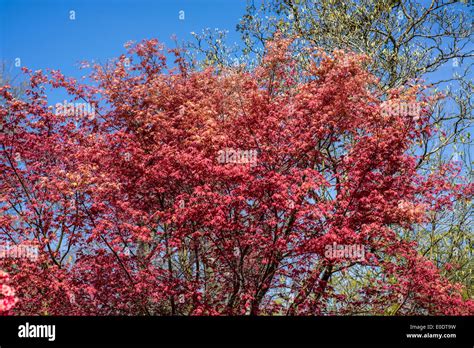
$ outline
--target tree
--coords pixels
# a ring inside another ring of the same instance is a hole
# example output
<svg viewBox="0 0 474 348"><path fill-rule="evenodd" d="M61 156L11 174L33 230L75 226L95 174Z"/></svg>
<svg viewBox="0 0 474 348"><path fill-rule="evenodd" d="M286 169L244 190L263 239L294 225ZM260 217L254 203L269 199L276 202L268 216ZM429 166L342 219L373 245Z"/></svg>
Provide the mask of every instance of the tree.
<svg viewBox="0 0 474 348"><path fill-rule="evenodd" d="M398 229L410 229L427 221L428 216L450 208L453 202L472 196L473 186L462 182L456 165L441 165L430 173L418 170L417 157L409 151L419 140L434 135L430 115L435 98L420 93L421 86L413 85L382 91L375 78L363 66L368 57L336 51L331 54L308 49L309 65L298 77L293 41L281 38L267 43L266 55L255 69L191 69L176 49L175 68L168 68L163 49L155 39L128 46L128 52L106 66L94 65L91 77L95 83L86 86L53 70L47 75L40 71L32 72L26 100L16 99L5 85L0 92L6 103L0 109L6 127L16 131L0 134L0 210L0 238L16 245L36 245L40 251L37 261L3 259L0 267L9 271L20 301L14 309L15 314L131 314L135 315L338 314L474 314L474 301L462 299L462 286L444 279L436 265L418 253L414 241L402 239ZM66 89L71 95L71 104L55 109L47 104L46 86ZM420 105L415 114L391 112L401 105ZM95 106L93 115L83 113L79 101Z"/></svg>
<svg viewBox="0 0 474 348"><path fill-rule="evenodd" d="M437 101L430 122L440 130L437 135L421 140L418 147L413 148L414 153L422 155L418 165L428 172L442 162L461 161L466 175L472 172L472 131L473 127L472 88L472 22L468 2L455 0L405 1L379 0L347 1L321 0L317 1L301 0L249 1L246 13L238 25L245 43L244 53L260 58L264 51L265 43L277 33L298 37L300 47L315 45L330 51L334 49L343 49L368 55L371 59L368 64L369 70L380 79L381 85L388 89L423 79L429 81L433 90L442 90L445 97ZM449 267L449 276L462 280L469 290L466 296L471 297L474 289L471 279L473 241L472 236L473 217L472 200L457 202L454 210L431 215L429 224L420 226L414 231L399 231L405 236L417 241L421 252L438 264L440 268ZM306 63L306 54L300 54L299 61L303 67ZM219 47L213 47L213 52L217 52ZM210 43L212 38L205 40Z"/></svg>

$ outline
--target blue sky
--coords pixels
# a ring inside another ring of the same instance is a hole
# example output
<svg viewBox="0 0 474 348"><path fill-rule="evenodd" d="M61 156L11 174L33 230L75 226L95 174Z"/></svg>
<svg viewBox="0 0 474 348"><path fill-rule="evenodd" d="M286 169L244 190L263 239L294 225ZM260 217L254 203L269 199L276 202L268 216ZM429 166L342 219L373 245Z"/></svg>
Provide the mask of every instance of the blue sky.
<svg viewBox="0 0 474 348"><path fill-rule="evenodd" d="M103 62L124 52L123 44L129 40L138 41L147 38L157 38L169 47L174 45L170 37L175 34L179 41L192 39L190 32L200 32L206 28L228 30L228 43L240 42L240 35L235 29L240 18L245 12L246 0L0 0L0 60L5 61L8 66L13 66L16 58L21 58L21 65L35 70L48 68L59 69L67 75L78 77L83 74L77 69L79 61L92 60ZM437 74L450 75L455 71L449 63L446 67ZM180 10L184 11L185 19L179 20ZM75 20L70 20L70 11L75 11ZM467 9L460 5L459 11Z"/></svg>
<svg viewBox="0 0 474 348"><path fill-rule="evenodd" d="M59 69L67 75L79 77L81 75L77 68L79 61L94 60L103 62L124 52L123 44L130 40L138 41L147 38L156 38L168 45L172 45L171 35L175 34L179 41L192 39L190 32L200 32L205 28L228 30L229 42L239 41L240 35L235 31L236 25L245 11L246 1L241 0L28 0L0 0L0 58L13 65L15 58L20 58L22 65L34 70L48 68ZM182 9L186 18L180 21L179 14ZM70 20L70 11L75 11L75 20Z"/></svg>
<svg viewBox="0 0 474 348"><path fill-rule="evenodd" d="M157 38L169 47L173 47L172 35L176 35L179 42L192 39L191 31L198 33L206 28L228 30L227 43L241 43L240 34L236 32L236 26L245 11L246 0L0 0L0 61L5 61L13 77L21 70L14 67L15 59L21 59L21 65L34 70L50 68L60 70L67 76L80 77L88 72L78 70L79 62L86 60L104 62L125 52L123 45L128 41L139 41L146 38ZM454 68L450 61L432 76L435 80L447 78L462 67ZM58 90L50 94L53 104L64 96ZM467 11L466 5L459 5L458 11ZM74 11L75 19L70 20L70 11ZM179 18L181 9L184 13L184 21ZM426 77L429 83L431 77Z"/></svg>

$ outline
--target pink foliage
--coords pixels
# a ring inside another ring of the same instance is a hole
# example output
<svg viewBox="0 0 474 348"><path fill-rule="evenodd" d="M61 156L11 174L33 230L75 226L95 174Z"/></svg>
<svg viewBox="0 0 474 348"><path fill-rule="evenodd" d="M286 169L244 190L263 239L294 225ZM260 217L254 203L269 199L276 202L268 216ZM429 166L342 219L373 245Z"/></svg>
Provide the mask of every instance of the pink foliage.
<svg viewBox="0 0 474 348"><path fill-rule="evenodd" d="M0 95L5 101L0 113L5 132L0 134L0 237L2 241L35 241L40 251L37 261L0 259L0 266L10 273L20 301L12 312L21 315L49 314L64 315L150 315L331 314L384 313L391 304L400 302L397 314L474 314L474 302L462 298L460 286L443 279L435 266L417 253L416 243L403 240L396 230L423 223L428 212L447 209L460 191L472 194L472 189L455 183L456 168L445 167L428 175L417 172L417 158L408 152L421 139L434 133L429 121L429 99L421 94L419 85L388 92L392 100L425 104L416 118L381 113L383 102L376 80L363 66L367 58L338 51L331 54L313 53L306 71L297 70L288 39L271 42L261 65L250 71L191 70L176 51L176 68L168 69L163 49L155 39L129 46L130 67L124 66L125 54L106 67L95 66L88 86L67 78L57 71L31 73L31 86L24 101L14 98L8 86L0 87ZM84 102L94 106L95 117L77 117L55 112L48 103L46 92L48 87L67 89L73 103ZM365 259L325 258L325 247L335 244L364 246ZM356 294L343 293L333 278L356 271L370 281L358 284ZM10 287L3 285L3 310L11 309L16 300ZM218 161L220 150L238 154L240 160Z"/></svg>

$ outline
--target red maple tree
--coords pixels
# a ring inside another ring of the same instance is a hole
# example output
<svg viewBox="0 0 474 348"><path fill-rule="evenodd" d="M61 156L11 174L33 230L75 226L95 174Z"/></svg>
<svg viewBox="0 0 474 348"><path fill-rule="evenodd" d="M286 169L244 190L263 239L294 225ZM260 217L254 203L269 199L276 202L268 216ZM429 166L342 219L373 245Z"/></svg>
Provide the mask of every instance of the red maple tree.
<svg viewBox="0 0 474 348"><path fill-rule="evenodd" d="M129 52L106 66L94 65L90 83L80 83L57 72L30 71L30 86L24 99L15 98L6 86L0 87L2 131L0 135L0 240L4 243L35 246L39 251L38 259L0 258L0 268L8 271L20 302L7 313L18 315L230 315L255 314L319 315L332 314L474 314L474 301L462 299L461 287L442 278L435 265L418 253L415 241L401 239L400 231L423 223L430 212L449 208L452 201L472 195L472 188L459 181L457 168L447 165L426 174L417 169L417 156L411 151L422 137L431 137L430 101L417 85L381 92L374 77L364 69L365 57L336 51L330 55L309 52L305 71L296 68L291 40L278 39L268 45L264 61L253 69L192 70L176 50L173 68L167 66L165 52L155 39L127 46ZM47 88L64 88L71 96L71 103L87 103L94 106L94 115L79 118L75 107L66 112L56 112L47 99ZM422 105L416 117L382 111L388 102ZM327 249L336 246L362 246L363 254L356 257L339 252L327 255Z"/></svg>

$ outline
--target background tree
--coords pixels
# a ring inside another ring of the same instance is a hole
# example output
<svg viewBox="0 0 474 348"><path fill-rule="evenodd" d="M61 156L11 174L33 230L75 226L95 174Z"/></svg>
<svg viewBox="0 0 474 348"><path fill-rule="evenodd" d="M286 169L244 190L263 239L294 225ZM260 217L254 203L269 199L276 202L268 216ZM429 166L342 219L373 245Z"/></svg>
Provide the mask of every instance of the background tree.
<svg viewBox="0 0 474 348"><path fill-rule="evenodd" d="M315 45L330 51L336 48L362 53L372 57L367 68L379 78L382 88L391 88L422 79L429 81L433 91L443 91L446 97L438 101L431 116L432 122L439 131L435 137L421 140L418 148L414 148L414 153L421 156L419 166L428 172L441 162L458 161L463 163L464 172L472 181L472 131L473 127L472 80L473 51L472 40L472 9L469 4L455 0L409 1L378 0L350 1L323 0L319 1L297 0L277 0L268 2L249 1L246 13L238 25L245 43L244 53L259 60L262 55L265 44L277 32L300 38L299 46ZM424 246L419 252L426 254L442 267L446 262L450 276L461 279L470 290L466 296L472 297L474 286L472 279L473 242L472 237L473 216L472 201L457 202L455 211L431 216L430 224L423 226L414 234L407 231L400 231L410 238L414 238ZM300 54L301 65L305 67L307 54Z"/></svg>

